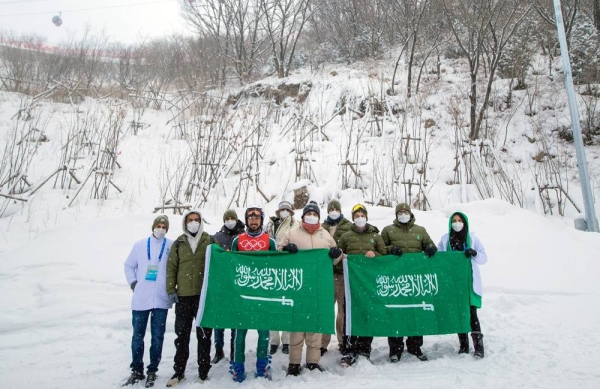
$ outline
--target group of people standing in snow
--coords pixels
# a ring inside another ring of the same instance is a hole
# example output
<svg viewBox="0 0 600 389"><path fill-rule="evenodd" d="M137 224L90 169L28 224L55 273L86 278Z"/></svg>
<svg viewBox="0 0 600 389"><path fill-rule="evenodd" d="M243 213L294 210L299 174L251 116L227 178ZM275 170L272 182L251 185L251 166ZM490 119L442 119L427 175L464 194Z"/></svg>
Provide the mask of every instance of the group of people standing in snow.
<svg viewBox="0 0 600 389"><path fill-rule="evenodd" d="M369 258L388 254L400 257L405 253L423 252L428 257L433 257L437 251L461 251L472 261L473 285L470 297L470 315L471 333L476 357L484 358L483 338L477 313L482 303L481 279L478 266L487 263L487 255L481 242L470 230L467 216L460 212L453 213L449 220L448 231L436 246L424 227L418 225L409 205L404 203L396 205L394 222L381 230L368 223L368 210L363 204L357 204L351 210L351 221L343 216L340 202L334 199L328 203L326 219L321 224L321 211L319 205L311 201L303 208L300 220L295 219L292 204L286 201L280 202L275 217L271 217L265 226L265 214L261 207L250 207L245 210L243 223L234 210L227 210L223 216L223 227L211 237L204 229L204 220L200 211L189 211L184 215L182 225L183 233L174 242L165 236L169 228L169 221L166 215L159 216L152 222L152 235L135 243L125 263L125 276L133 292L132 305L132 324L133 328L131 374L123 386L132 385L146 378L145 387L153 387L161 357L168 309L175 303L175 341L174 374L167 382L166 387L174 387L185 379L185 370L189 355L190 334L197 314L204 277L205 254L208 246L214 243L229 251L280 250L293 254L301 250L328 248L333 265L334 297L338 307L335 328L342 365L351 367L361 355L369 360L373 337L347 336L344 331L345 322L343 260L346 254L359 254ZM256 377L271 378L271 355L277 352L281 343L283 353L290 354L287 375L296 376L300 374L303 347L306 343L305 369L323 371L319 360L328 350L331 334L281 332L258 329ZM224 330L201 327L196 323L198 378L200 382L207 380L210 367L224 359ZM235 382L243 382L245 378L245 340L248 329L231 329L229 373ZM406 350L423 362L428 360L422 350L423 336L409 336L406 340ZM389 337L389 362L398 363L404 350L404 339L400 337ZM144 338L149 318L151 329L150 363L145 377L143 364ZM459 335L459 353L469 353L469 339L467 333ZM215 356L210 359L211 339L214 330Z"/></svg>

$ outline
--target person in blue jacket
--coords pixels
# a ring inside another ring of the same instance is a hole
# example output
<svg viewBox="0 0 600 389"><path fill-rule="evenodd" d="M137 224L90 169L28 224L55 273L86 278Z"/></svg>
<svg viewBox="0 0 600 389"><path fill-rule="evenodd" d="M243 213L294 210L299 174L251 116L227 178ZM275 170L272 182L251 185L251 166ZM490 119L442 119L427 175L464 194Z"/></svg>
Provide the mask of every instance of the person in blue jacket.
<svg viewBox="0 0 600 389"><path fill-rule="evenodd" d="M470 315L471 335L475 349L474 356L480 358L484 358L483 334L481 332L480 322L477 315L477 309L482 307L482 285L479 265L484 265L488 260L486 252L484 247L480 240L470 231L468 219L464 213L456 212L451 215L449 222L449 232L443 235L438 245L438 251L463 251L466 257L470 259L472 264L473 286L470 295ZM460 345L458 354L469 353L469 343L468 334L464 333L458 335Z"/></svg>
<svg viewBox="0 0 600 389"><path fill-rule="evenodd" d="M172 305L166 290L166 266L173 241L165 237L169 227L168 216L160 215L152 222L152 235L135 243L124 265L124 270L127 282L133 292L131 307L133 332L131 347L132 354L131 375L123 386L132 385L145 378L143 370L144 339L149 317L151 325L150 363L147 367L147 374L146 387L152 387L156 379L156 374L161 358L168 310Z"/></svg>

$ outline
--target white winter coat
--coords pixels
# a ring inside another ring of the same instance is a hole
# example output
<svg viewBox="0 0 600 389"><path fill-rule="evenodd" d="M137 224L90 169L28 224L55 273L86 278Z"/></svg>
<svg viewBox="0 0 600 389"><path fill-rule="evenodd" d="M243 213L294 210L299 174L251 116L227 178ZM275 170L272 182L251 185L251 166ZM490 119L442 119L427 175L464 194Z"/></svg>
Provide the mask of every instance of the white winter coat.
<svg viewBox="0 0 600 389"><path fill-rule="evenodd" d="M167 309L171 309L171 304L166 291L166 268L170 251L173 241L166 238L159 240L152 235L150 237L150 260L148 260L148 238L143 239L135 243L124 265L125 276L129 285L137 281L133 294L131 306L132 310L140 311L154 309L154 308ZM158 271L156 281L150 281L146 280L146 276L149 265L158 266ZM165 241L165 248L160 261L158 259L164 239Z"/></svg>
<svg viewBox="0 0 600 389"><path fill-rule="evenodd" d="M469 235L471 243L471 248L477 251L478 255L471 258L472 265L473 283L473 291L479 296L483 297L482 292L482 284L480 272L478 265L483 265L488 262L488 258L485 249L480 240L473 234L469 232ZM438 251L447 251L448 242L449 238L449 234L444 234L438 244Z"/></svg>

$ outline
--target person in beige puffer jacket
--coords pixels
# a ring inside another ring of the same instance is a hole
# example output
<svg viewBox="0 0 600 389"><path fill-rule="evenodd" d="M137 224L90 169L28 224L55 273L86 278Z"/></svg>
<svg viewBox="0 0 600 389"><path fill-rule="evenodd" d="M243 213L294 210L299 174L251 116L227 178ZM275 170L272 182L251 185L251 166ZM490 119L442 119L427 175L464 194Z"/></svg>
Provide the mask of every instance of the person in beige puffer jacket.
<svg viewBox="0 0 600 389"><path fill-rule="evenodd" d="M278 245L278 249L287 251L291 253L296 253L299 249L306 250L311 249L326 248L330 249L329 256L334 260L334 264L340 261L342 257L342 252L337 247L334 239L320 224L320 210L317 204L313 202L309 202L304 208L303 211L301 224L289 230L283 237ZM287 375L297 376L299 374L303 348L305 342L307 347L306 356L306 367L310 370L323 370L319 364L321 353L321 333L291 332L290 337L289 364Z"/></svg>

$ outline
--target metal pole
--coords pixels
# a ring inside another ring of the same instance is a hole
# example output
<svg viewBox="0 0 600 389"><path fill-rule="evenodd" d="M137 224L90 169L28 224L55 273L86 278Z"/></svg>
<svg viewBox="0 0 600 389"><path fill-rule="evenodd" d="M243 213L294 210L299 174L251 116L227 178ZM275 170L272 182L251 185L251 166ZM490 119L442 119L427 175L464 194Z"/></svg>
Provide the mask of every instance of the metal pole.
<svg viewBox="0 0 600 389"><path fill-rule="evenodd" d="M561 7L560 0L554 0L556 22L565 79L565 85L567 93L569 108L572 124L573 135L576 152L585 210L588 231L595 232L600 232L594 206L594 200L591 189L585 152L583 143L578 109L574 87L564 26Z"/></svg>

